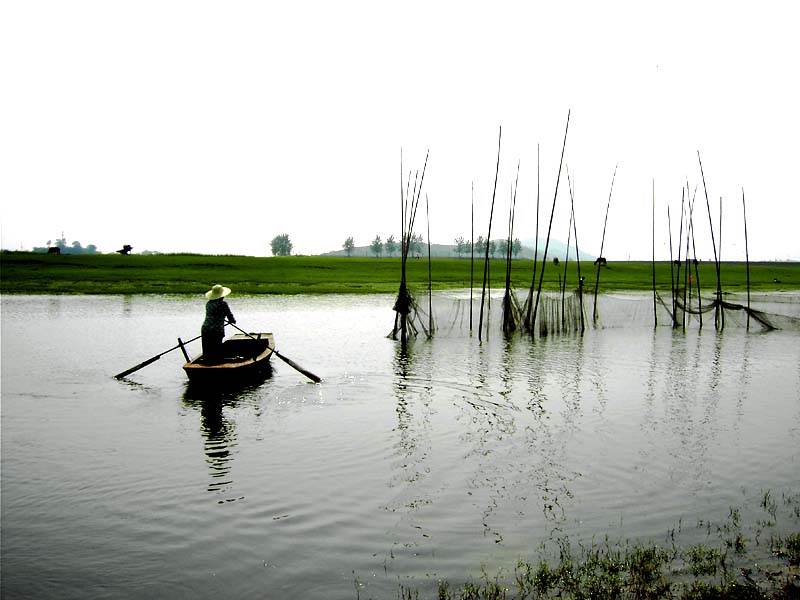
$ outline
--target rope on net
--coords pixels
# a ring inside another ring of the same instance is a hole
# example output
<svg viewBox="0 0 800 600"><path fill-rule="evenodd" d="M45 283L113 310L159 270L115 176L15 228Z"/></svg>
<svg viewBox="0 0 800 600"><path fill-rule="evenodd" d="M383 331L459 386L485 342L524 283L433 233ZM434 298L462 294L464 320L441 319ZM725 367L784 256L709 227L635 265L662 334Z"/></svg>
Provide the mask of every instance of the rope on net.
<svg viewBox="0 0 800 600"><path fill-rule="evenodd" d="M694 307L682 301L681 290L677 290L675 303L676 309L675 314L660 294L656 294L658 301L668 313L675 323L677 322L677 311L683 311L683 313L696 316L714 311L724 311L741 312L757 323L765 330L773 330L780 329L777 322L781 320L791 322L800 320L782 315L773 315L763 311L754 309L745 305L727 301L717 297L699 307Z"/></svg>

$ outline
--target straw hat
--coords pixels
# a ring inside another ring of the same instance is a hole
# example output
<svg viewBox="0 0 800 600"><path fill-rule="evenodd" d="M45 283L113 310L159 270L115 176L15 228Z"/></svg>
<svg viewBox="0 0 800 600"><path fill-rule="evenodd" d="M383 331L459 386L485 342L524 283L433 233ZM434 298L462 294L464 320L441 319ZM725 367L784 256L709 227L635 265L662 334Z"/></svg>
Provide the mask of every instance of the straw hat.
<svg viewBox="0 0 800 600"><path fill-rule="evenodd" d="M217 284L212 287L212 289L205 293L206 298L212 300L222 298L230 294L232 289Z"/></svg>

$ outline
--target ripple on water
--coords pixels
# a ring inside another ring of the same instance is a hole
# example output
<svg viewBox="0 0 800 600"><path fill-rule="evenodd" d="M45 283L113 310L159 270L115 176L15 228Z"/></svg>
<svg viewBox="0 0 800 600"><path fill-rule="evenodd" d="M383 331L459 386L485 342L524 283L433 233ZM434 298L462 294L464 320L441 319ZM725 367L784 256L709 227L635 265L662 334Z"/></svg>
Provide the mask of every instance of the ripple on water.
<svg viewBox="0 0 800 600"><path fill-rule="evenodd" d="M420 583L441 577L461 581L484 565L509 567L555 535L600 539L609 532L622 538L659 537L677 524L724 516L731 506L766 489L797 486L800 354L797 332L681 331L647 325L648 311L629 297L603 299L600 328L578 335L504 339L495 321L481 343L466 328L461 310L436 336L414 340L404 349L385 337L393 318L390 295L365 298L238 298L236 317L254 323L276 323L280 351L324 378L317 386L280 361L263 385L218 397L189 391L174 352L121 383L110 376L175 343L171 331L193 332L202 303L182 299L92 298L93 310L77 299L3 299L3 589L48 592L45 582L86 597L211 596L222 595L320 598L353 595L355 579L369 582L374 595L395 596L398 581ZM76 348L86 359L42 351L53 345ZM610 316L615 300L624 304L620 318ZM52 377L32 376L47 365Z"/></svg>

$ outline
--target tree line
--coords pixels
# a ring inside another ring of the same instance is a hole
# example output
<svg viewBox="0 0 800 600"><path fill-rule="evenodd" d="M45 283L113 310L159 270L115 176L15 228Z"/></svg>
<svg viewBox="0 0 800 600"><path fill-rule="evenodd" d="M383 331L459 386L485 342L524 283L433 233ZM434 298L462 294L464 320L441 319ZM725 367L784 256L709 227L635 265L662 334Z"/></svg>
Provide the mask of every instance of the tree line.
<svg viewBox="0 0 800 600"><path fill-rule="evenodd" d="M59 253L66 254L99 254L100 252L95 244L89 244L85 247L78 241L73 241L71 245L68 245L66 239L62 233L62 237L55 240L48 240L45 246L32 248L34 253L47 253L52 248L58 248Z"/></svg>
<svg viewBox="0 0 800 600"><path fill-rule="evenodd" d="M522 244L519 238L507 239L490 240L488 243L488 253L491 258L502 257L506 256L509 250L513 258L517 258L522 249ZM472 255L473 247L472 241L466 240L462 237L455 238L455 252L459 257ZM487 249L487 241L480 235L474 243L474 253L479 256L485 256Z"/></svg>
<svg viewBox="0 0 800 600"><path fill-rule="evenodd" d="M369 252L376 257L392 257L401 252L400 244L393 235L388 236L384 242L378 234L376 236L369 245ZM522 244L518 237L512 240L508 239L490 240L488 244L488 251L491 258L504 257L510 249L513 258L517 257L522 249ZM473 244L471 240L466 240L461 236L454 240L454 252L458 258L468 257L472 255ZM423 250L424 239L421 235L413 234L411 240L410 255L420 255ZM479 256L484 256L487 250L487 241L480 235L474 244L474 253ZM347 256L352 256L355 249L354 237L348 237L342 247Z"/></svg>

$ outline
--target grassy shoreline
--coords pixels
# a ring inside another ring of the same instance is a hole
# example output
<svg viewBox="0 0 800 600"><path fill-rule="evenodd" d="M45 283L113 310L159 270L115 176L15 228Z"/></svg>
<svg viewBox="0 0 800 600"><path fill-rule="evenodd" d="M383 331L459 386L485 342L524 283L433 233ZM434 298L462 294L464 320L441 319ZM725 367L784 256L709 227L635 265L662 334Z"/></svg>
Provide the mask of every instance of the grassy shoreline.
<svg viewBox="0 0 800 600"><path fill-rule="evenodd" d="M800 597L800 494L789 492L776 494L769 490L761 490L760 509L730 506L726 517L714 521L702 519L693 524L681 522L667 532L663 542L602 539L577 543L566 536L551 539L536 550L532 559L522 558L493 574L482 568L481 575L462 582L439 580L436 591L421 592L412 584L401 584L398 596L401 600L419 600L426 598L441 600L528 600L558 598L610 600L624 599L673 600L787 600ZM356 579L356 588L359 592L360 581Z"/></svg>
<svg viewBox="0 0 800 600"><path fill-rule="evenodd" d="M0 294L200 294L216 283L223 283L242 295L274 294L397 293L400 277L400 258L322 257L318 256L261 257L180 254L158 255L54 255L5 251L0 254ZM600 271L599 292L652 290L652 266L650 262L612 262ZM766 262L750 264L751 291L800 291L800 263ZM470 288L470 259L432 259L432 287L436 290ZM737 292L746 291L747 279L745 262L722 263L721 276L723 291ZM411 288L428 289L428 260L408 260L408 277ZM512 283L516 288L529 289L533 273L533 261L516 259L512 264ZM701 263L699 267L700 289L711 295L716 287L716 273L713 263ZM557 289L566 272L563 263L558 266L547 263L542 288L552 290ZM656 286L659 291L670 291L670 262L656 262ZM493 290L504 286L505 264L502 259L490 261L490 283ZM589 262L580 262L586 293L593 292L597 269ZM568 263L566 278L570 289L577 286L577 263ZM477 290L482 286L483 264L476 259L472 284Z"/></svg>

